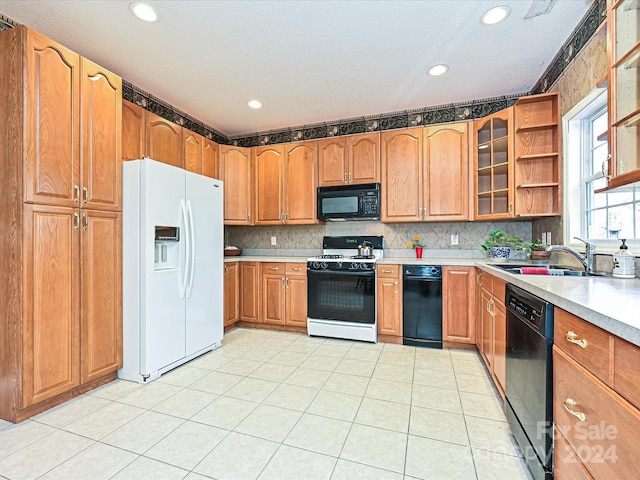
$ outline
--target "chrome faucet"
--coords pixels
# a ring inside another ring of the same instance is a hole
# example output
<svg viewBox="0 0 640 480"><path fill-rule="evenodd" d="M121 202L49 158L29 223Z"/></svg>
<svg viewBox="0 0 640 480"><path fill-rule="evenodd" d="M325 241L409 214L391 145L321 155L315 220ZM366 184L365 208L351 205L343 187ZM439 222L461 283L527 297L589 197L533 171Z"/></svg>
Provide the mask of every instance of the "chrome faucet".
<svg viewBox="0 0 640 480"><path fill-rule="evenodd" d="M594 274L595 254L596 246L589 242L578 237L573 237L576 239L584 243L585 243L585 254L584 256L573 248L563 245L552 245L547 248L547 251L553 252L554 251L562 251L570 254L579 260L584 267L587 274Z"/></svg>

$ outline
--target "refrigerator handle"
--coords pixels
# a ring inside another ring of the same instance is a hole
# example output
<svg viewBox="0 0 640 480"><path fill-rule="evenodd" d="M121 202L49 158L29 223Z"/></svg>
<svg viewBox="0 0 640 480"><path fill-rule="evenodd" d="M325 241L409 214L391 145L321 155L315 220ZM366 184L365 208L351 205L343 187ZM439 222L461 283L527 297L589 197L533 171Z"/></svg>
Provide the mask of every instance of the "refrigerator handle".
<svg viewBox="0 0 640 480"><path fill-rule="evenodd" d="M190 248L191 250L190 234L185 201L183 198L180 202L181 211L185 234L184 238L186 251L185 261L185 265L183 271L183 276L180 287L180 298L183 299L185 298L186 291L189 275L190 259L191 255Z"/></svg>
<svg viewBox="0 0 640 480"><path fill-rule="evenodd" d="M189 275L189 279L187 284L187 288L186 295L189 299L192 291L194 275L195 267L195 254L196 250L195 239L195 230L193 214L191 201L187 199L187 209L189 224L189 235L191 247L190 250L190 258L188 259L190 262Z"/></svg>

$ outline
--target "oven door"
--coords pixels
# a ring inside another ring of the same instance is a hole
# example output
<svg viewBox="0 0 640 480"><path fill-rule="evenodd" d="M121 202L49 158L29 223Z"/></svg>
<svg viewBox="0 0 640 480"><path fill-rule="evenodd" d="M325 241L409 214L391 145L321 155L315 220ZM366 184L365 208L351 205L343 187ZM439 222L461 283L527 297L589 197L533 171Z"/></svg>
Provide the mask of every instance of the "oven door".
<svg viewBox="0 0 640 480"><path fill-rule="evenodd" d="M375 324L375 272L325 271L308 271L308 317L316 319L324 319L366 324Z"/></svg>

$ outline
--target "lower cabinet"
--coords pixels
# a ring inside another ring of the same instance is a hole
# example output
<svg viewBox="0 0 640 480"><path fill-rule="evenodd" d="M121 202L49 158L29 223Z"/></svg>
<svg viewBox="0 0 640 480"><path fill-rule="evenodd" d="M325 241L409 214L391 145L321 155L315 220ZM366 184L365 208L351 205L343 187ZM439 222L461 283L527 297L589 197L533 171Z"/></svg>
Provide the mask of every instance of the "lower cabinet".
<svg viewBox="0 0 640 480"><path fill-rule="evenodd" d="M261 321L269 324L294 326L299 327L306 327L307 319L307 288L306 263L276 263L266 262L261 264Z"/></svg>
<svg viewBox="0 0 640 480"><path fill-rule="evenodd" d="M475 267L464 267L444 266L443 271L443 344L444 348L464 346L459 344L471 345L475 344Z"/></svg>
<svg viewBox="0 0 640 480"><path fill-rule="evenodd" d="M224 326L227 327L237 322L239 317L239 301L238 262L229 262L224 264Z"/></svg>
<svg viewBox="0 0 640 480"><path fill-rule="evenodd" d="M239 316L240 320L250 322L260 322L259 309L260 265L258 262L238 262L239 266L239 275L240 279L239 292Z"/></svg>
<svg viewBox="0 0 640 480"><path fill-rule="evenodd" d="M379 341L394 343L402 343L402 265L385 265L377 265L376 293L377 303L377 326Z"/></svg>

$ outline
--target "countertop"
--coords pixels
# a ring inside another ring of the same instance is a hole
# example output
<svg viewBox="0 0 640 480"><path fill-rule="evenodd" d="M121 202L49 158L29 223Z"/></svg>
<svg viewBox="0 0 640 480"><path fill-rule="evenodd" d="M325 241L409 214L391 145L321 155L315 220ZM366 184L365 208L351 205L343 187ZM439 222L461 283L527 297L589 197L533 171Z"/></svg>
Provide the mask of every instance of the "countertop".
<svg viewBox="0 0 640 480"><path fill-rule="evenodd" d="M489 264L496 263L494 259L426 257L422 259L410 257L384 257L378 264L412 264L477 267L493 275L522 288L567 311L595 325L640 347L640 278L630 279L623 279L605 276L556 276L512 274ZM244 261L267 262L306 262L307 257L291 256L264 256L242 255L234 257L225 257L225 262ZM513 263L523 264L521 260Z"/></svg>

